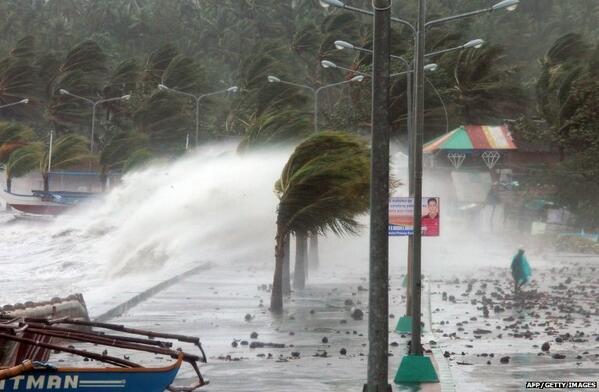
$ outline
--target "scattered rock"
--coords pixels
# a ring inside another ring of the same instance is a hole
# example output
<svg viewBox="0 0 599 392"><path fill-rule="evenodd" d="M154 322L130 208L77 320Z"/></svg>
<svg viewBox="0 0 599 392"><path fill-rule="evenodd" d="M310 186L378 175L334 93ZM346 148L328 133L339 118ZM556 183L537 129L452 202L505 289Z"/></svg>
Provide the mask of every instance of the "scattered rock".
<svg viewBox="0 0 599 392"><path fill-rule="evenodd" d="M345 355L347 354L347 350L345 348L341 348L340 353L341 355Z"/></svg>
<svg viewBox="0 0 599 392"><path fill-rule="evenodd" d="M285 344L271 343L255 342L251 342L250 346L248 346L252 349L259 348L266 348L264 347L273 348L285 348Z"/></svg>
<svg viewBox="0 0 599 392"><path fill-rule="evenodd" d="M322 341L323 344L327 344L328 343L328 339L327 337L323 337L321 341Z"/></svg>
<svg viewBox="0 0 599 392"><path fill-rule="evenodd" d="M565 359L567 355L556 353L552 355L552 358L555 359Z"/></svg>
<svg viewBox="0 0 599 392"><path fill-rule="evenodd" d="M258 333L256 332L252 332L250 336L251 339L257 339L258 337Z"/></svg>
<svg viewBox="0 0 599 392"><path fill-rule="evenodd" d="M550 350L550 346L549 342L545 342L541 347L541 349L542 351L547 352Z"/></svg>
<svg viewBox="0 0 599 392"><path fill-rule="evenodd" d="M358 308L354 308L352 311L351 315L352 319L357 320L362 320L364 316L364 315L363 311Z"/></svg>
<svg viewBox="0 0 599 392"><path fill-rule="evenodd" d="M509 355L504 357L500 358L500 363L505 364L509 363L510 359Z"/></svg>

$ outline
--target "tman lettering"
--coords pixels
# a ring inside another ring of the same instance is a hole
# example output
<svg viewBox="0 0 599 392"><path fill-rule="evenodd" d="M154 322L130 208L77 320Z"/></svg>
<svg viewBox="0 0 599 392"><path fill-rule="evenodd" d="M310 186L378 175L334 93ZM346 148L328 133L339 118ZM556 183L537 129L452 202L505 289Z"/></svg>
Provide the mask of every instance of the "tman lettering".
<svg viewBox="0 0 599 392"><path fill-rule="evenodd" d="M26 376L20 375L7 380L0 380L0 391L29 391L59 389L70 389L77 390L79 383L79 377L75 375L65 375L67 376L51 375L47 376L43 375L32 375Z"/></svg>

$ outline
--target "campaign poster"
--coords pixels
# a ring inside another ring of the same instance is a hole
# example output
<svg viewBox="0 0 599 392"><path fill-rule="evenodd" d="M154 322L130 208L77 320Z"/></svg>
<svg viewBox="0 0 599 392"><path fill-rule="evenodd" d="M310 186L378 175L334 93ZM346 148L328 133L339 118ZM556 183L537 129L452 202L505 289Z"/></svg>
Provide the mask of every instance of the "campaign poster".
<svg viewBox="0 0 599 392"><path fill-rule="evenodd" d="M391 197L389 204L389 236L405 236L412 235L414 231L413 219L414 199L407 197ZM440 235L440 198L436 197L424 197L422 200L422 208L421 229L422 236L431 237L436 237Z"/></svg>

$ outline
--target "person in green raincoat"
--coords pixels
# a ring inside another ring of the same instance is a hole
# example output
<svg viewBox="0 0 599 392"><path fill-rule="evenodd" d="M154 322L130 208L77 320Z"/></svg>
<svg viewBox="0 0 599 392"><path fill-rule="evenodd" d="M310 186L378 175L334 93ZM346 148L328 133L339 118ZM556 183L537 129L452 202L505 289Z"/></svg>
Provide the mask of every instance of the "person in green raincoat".
<svg viewBox="0 0 599 392"><path fill-rule="evenodd" d="M532 274L531 268L524 254L525 253L524 249L520 247L517 254L513 258L511 265L511 270L515 285L515 293L518 293L523 285L530 281L530 278Z"/></svg>

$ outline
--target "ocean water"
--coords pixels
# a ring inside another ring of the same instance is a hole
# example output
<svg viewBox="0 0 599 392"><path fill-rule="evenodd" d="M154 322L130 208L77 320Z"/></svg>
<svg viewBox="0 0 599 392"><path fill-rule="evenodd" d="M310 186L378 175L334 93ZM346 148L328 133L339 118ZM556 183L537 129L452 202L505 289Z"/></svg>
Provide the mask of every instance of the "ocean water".
<svg viewBox="0 0 599 392"><path fill-rule="evenodd" d="M88 302L99 302L117 292L148 286L148 282L168 278L203 262L220 263L253 263L258 266L271 263L275 227L274 222L277 200L272 188L291 151L262 152L258 155L237 155L233 144L218 144L193 151L174 162L159 162L125 176L121 185L102 198L54 219L33 219L4 212L0 214L0 304L42 299L82 292Z"/></svg>

